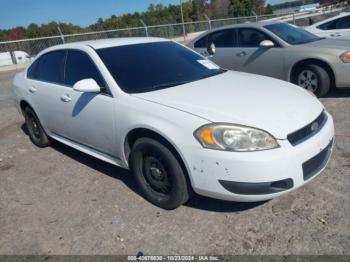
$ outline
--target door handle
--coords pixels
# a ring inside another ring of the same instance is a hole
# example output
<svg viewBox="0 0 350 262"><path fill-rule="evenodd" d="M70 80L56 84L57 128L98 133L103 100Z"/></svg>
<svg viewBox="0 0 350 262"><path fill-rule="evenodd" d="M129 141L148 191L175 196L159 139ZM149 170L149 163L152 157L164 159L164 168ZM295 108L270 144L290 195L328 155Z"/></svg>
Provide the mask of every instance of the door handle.
<svg viewBox="0 0 350 262"><path fill-rule="evenodd" d="M30 94L31 93L34 93L38 90L34 87L32 85L29 89Z"/></svg>
<svg viewBox="0 0 350 262"><path fill-rule="evenodd" d="M70 96L68 94L64 94L66 95L63 95L60 97L61 101L66 102L70 102L71 100Z"/></svg>
<svg viewBox="0 0 350 262"><path fill-rule="evenodd" d="M340 33L334 33L329 35L332 37L340 37L343 35Z"/></svg>
<svg viewBox="0 0 350 262"><path fill-rule="evenodd" d="M245 56L247 53L244 51L240 51L242 52L236 53L236 56L241 57Z"/></svg>

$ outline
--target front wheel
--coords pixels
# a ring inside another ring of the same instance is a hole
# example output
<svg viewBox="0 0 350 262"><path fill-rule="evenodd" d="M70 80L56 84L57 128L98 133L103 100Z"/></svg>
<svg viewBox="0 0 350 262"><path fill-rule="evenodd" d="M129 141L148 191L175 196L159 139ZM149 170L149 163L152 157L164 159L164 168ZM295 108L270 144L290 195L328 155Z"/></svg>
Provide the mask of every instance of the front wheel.
<svg viewBox="0 0 350 262"><path fill-rule="evenodd" d="M302 66L295 74L293 78L293 82L298 85L308 90L313 93L318 97L322 97L327 94L330 88L331 83L330 78L328 73L325 69L320 66L311 64L311 65Z"/></svg>
<svg viewBox="0 0 350 262"><path fill-rule="evenodd" d="M151 138L140 138L134 143L131 154L131 167L138 185L146 199L157 206L168 210L177 208L179 206L188 201L190 193L185 174L179 162L172 152L163 144Z"/></svg>

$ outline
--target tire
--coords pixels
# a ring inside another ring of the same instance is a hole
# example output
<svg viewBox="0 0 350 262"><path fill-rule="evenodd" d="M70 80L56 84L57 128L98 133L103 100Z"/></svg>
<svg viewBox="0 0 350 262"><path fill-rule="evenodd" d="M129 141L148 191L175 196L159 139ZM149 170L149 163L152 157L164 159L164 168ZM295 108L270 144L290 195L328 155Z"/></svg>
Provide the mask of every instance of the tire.
<svg viewBox="0 0 350 262"><path fill-rule="evenodd" d="M130 160L131 168L137 183L142 193L146 199L155 205L164 209L170 210L178 207L188 201L191 191L190 185L187 182L184 171L181 166L178 160L170 150L163 144L151 138L139 138L134 144L132 148Z"/></svg>
<svg viewBox="0 0 350 262"><path fill-rule="evenodd" d="M299 68L295 73L293 79L293 83L294 83L314 93L318 97L322 97L326 95L330 89L331 85L330 77L327 71L323 67L313 64L309 64L311 65L306 65Z"/></svg>
<svg viewBox="0 0 350 262"><path fill-rule="evenodd" d="M29 134L29 136L32 142L37 146L41 148L46 147L52 144L52 139L49 137L47 135L42 127L42 126L37 116L33 110L29 107L26 107L24 111L25 120L26 124Z"/></svg>

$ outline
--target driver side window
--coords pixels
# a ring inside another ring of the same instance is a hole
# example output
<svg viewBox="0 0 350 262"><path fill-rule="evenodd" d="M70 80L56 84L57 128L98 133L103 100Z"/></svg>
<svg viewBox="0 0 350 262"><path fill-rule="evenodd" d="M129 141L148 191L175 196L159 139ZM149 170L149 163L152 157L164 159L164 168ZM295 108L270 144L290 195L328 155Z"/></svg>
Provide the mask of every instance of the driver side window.
<svg viewBox="0 0 350 262"><path fill-rule="evenodd" d="M265 40L269 40L273 42L274 42L271 38L261 31L251 28L240 28L238 31L238 46L241 47L259 47L261 42Z"/></svg>
<svg viewBox="0 0 350 262"><path fill-rule="evenodd" d="M101 87L101 91L106 94L106 84L96 66L87 54L81 51L77 50L68 50L67 58L66 62L65 81L66 86L73 86L77 82L84 79L91 78L95 80L97 84Z"/></svg>

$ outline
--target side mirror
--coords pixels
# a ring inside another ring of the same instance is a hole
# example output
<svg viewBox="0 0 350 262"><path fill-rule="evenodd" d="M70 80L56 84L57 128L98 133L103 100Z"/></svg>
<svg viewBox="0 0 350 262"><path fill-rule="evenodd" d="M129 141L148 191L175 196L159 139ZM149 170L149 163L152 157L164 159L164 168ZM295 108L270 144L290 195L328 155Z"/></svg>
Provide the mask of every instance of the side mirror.
<svg viewBox="0 0 350 262"><path fill-rule="evenodd" d="M260 43L260 47L266 48L270 48L275 46L273 42L269 40L264 40Z"/></svg>
<svg viewBox="0 0 350 262"><path fill-rule="evenodd" d="M211 43L208 43L207 47L207 51L209 55L214 55L216 51L216 47L214 43L213 42L209 42Z"/></svg>
<svg viewBox="0 0 350 262"><path fill-rule="evenodd" d="M101 89L94 79L90 78L88 79L84 79L79 81L74 84L73 89L74 90L79 92L92 93L98 93L102 90Z"/></svg>

